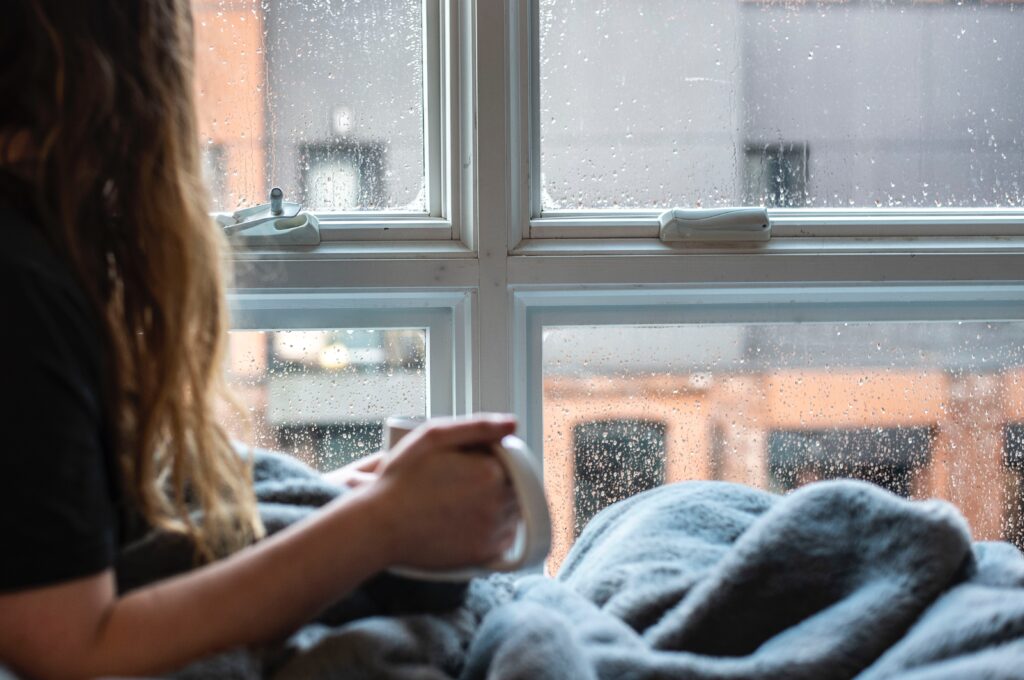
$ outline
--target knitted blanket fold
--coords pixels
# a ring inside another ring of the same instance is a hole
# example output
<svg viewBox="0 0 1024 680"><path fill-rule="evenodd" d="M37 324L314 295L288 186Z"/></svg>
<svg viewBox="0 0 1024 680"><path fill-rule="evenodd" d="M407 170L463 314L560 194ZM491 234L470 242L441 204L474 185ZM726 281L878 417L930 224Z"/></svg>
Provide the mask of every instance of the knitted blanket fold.
<svg viewBox="0 0 1024 680"><path fill-rule="evenodd" d="M487 616L475 642L481 657L468 660L466 678L817 678L1024 678L1024 556L1009 544L971 544L966 524L953 506L939 501L909 502L863 482L839 481L814 484L782 497L726 483L692 482L659 488L610 507L589 525L567 559L557 581L520 581L514 600ZM525 635L527 618L532 628L548 627L547 638L561 641L544 659Z"/></svg>
<svg viewBox="0 0 1024 680"><path fill-rule="evenodd" d="M964 520L953 506L939 501L909 502L863 482L836 481L813 484L783 497L722 482L687 482L657 488L604 509L585 529L555 578L497 576L472 582L467 589L379 577L279 644L263 650L238 650L193 664L175 678L378 679L641 679L646 678L757 679L905 678L909 680L1024 677L1024 556L1007 543L972 543ZM255 489L268 529L277 531L340 493L303 465L280 455L258 452ZM186 551L158 535L130 548L119 566L119 582L125 589L188 567Z"/></svg>

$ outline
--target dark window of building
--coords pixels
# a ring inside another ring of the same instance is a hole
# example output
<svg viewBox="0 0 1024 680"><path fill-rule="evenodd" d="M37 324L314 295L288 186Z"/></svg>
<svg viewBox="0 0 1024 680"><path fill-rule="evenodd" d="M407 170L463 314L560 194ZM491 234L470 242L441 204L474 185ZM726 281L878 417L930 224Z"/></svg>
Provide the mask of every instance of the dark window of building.
<svg viewBox="0 0 1024 680"><path fill-rule="evenodd" d="M806 206L808 197L807 193L808 181L808 150L805 144L775 144L748 144L746 150L745 173L745 191L744 202L749 205L763 205L767 207L793 208Z"/></svg>
<svg viewBox="0 0 1024 680"><path fill-rule="evenodd" d="M725 457L728 455L726 445L726 436L724 428L716 422L711 428L710 440L709 463L709 479L716 480L723 480L725 476Z"/></svg>
<svg viewBox="0 0 1024 680"><path fill-rule="evenodd" d="M620 500L660 485L664 482L665 439L665 425L659 422L623 419L615 420L592 421L574 426L573 441L575 473L575 535L579 535L583 528L600 510Z"/></svg>
<svg viewBox="0 0 1024 680"><path fill-rule="evenodd" d="M1008 424L1004 429L1004 464L1012 474L1007 476L1008 491L1007 496L1008 501L1004 521L1004 538L1024 551L1024 423Z"/></svg>
<svg viewBox="0 0 1024 680"><path fill-rule="evenodd" d="M827 479L850 478L868 481L904 497L910 496L916 474L930 462L934 432L931 427L914 428L883 428L774 431L770 433L768 442L769 470L772 484L777 490L786 491L812 481Z"/></svg>
<svg viewBox="0 0 1024 680"><path fill-rule="evenodd" d="M361 210L379 210L387 207L388 200L384 186L384 170L386 166L386 153L384 144L347 140L339 140L334 142L301 145L299 156L303 201L307 207L326 212L341 212Z"/></svg>
<svg viewBox="0 0 1024 680"><path fill-rule="evenodd" d="M381 422L351 422L334 424L291 424L276 426L277 444L281 450L293 452L308 464L322 471L327 471L335 469L379 450L381 446L383 426Z"/></svg>

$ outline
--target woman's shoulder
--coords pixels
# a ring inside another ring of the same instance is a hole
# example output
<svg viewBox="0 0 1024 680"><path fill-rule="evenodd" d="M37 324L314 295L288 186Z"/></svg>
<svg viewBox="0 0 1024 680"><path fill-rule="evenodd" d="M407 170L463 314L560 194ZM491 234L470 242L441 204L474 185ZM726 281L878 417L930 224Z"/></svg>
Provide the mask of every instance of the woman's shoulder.
<svg viewBox="0 0 1024 680"><path fill-rule="evenodd" d="M73 393L76 401L96 419L102 412L101 400L103 371L102 329L97 316L74 277L49 245L38 225L21 211L11 208L0 199L0 316L4 320L5 331L0 334L0 350L8 363L8 371L22 374L26 381L21 386L19 399L24 399L27 393L45 393L46 399L53 400L56 389Z"/></svg>
<svg viewBox="0 0 1024 680"><path fill-rule="evenodd" d="M0 275L14 283L47 289L67 292L80 293L66 265L62 263L52 247L46 240L41 223L22 204L0 194L0 267Z"/></svg>
<svg viewBox="0 0 1024 680"><path fill-rule="evenodd" d="M5 433L5 446L0 455L0 535L17 548L0 563L0 592L47 585L97 572L112 565L116 539L114 468L104 433L101 336L84 294L30 217L0 200L0 312L5 328L0 334L0 351L5 361L0 424Z"/></svg>
<svg viewBox="0 0 1024 680"><path fill-rule="evenodd" d="M74 337L79 343L79 349L88 350L92 356L97 353L100 327L86 295L66 264L58 256L45 237L40 224L26 211L0 195L0 292L0 310L8 328L20 324L23 330L38 330L53 333L58 337Z"/></svg>

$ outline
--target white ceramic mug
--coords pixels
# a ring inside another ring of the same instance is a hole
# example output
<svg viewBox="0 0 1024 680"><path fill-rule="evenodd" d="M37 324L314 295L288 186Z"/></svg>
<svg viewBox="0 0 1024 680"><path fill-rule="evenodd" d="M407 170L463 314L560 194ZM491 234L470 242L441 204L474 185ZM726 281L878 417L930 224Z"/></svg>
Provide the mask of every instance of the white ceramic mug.
<svg viewBox="0 0 1024 680"><path fill-rule="evenodd" d="M521 517L515 539L509 549L495 561L481 566L448 571L432 571L403 567L391 568L391 573L404 577L435 581L465 581L494 572L510 572L540 565L548 554L551 544L551 529L550 516L542 481L542 472L539 462L520 438L511 435L503 438L502 443L493 450L505 468L515 491ZM386 420L382 442L384 450L391 450L404 436L424 423L424 418L391 417Z"/></svg>

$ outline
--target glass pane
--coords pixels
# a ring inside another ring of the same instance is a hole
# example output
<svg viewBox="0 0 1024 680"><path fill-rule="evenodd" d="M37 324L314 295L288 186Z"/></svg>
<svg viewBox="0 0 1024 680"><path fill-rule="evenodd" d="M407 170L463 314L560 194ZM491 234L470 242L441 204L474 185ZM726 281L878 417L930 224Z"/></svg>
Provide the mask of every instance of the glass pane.
<svg viewBox="0 0 1024 680"><path fill-rule="evenodd" d="M608 504L663 483L692 479L719 479L785 492L817 479L854 478L869 481L906 497L940 497L959 505L979 539L1007 538L1024 547L1024 322L910 322L547 327L543 334L543 412L545 481L551 501L556 534L551 566L557 566L586 522Z"/></svg>
<svg viewBox="0 0 1024 680"><path fill-rule="evenodd" d="M217 210L229 211L266 201L270 186L282 186L288 200L297 200L316 210L331 212L375 210L426 212L423 118L423 17L421 0L334 1L306 0L200 0L194 4L197 39L198 102L205 168Z"/></svg>
<svg viewBox="0 0 1024 680"><path fill-rule="evenodd" d="M399 330L335 329L292 331L233 331L230 335L228 380L246 414L225 416L230 432L258 446L290 452L321 471L331 470L380 449L383 419L391 415L426 416L427 393L426 360L426 333L425 329Z"/></svg>
<svg viewBox="0 0 1024 680"><path fill-rule="evenodd" d="M1019 207L1024 205L1024 78L1023 4L1016 2L771 2L751 0L632 0L539 0L541 183L543 209L709 207L748 204L788 207Z"/></svg>

